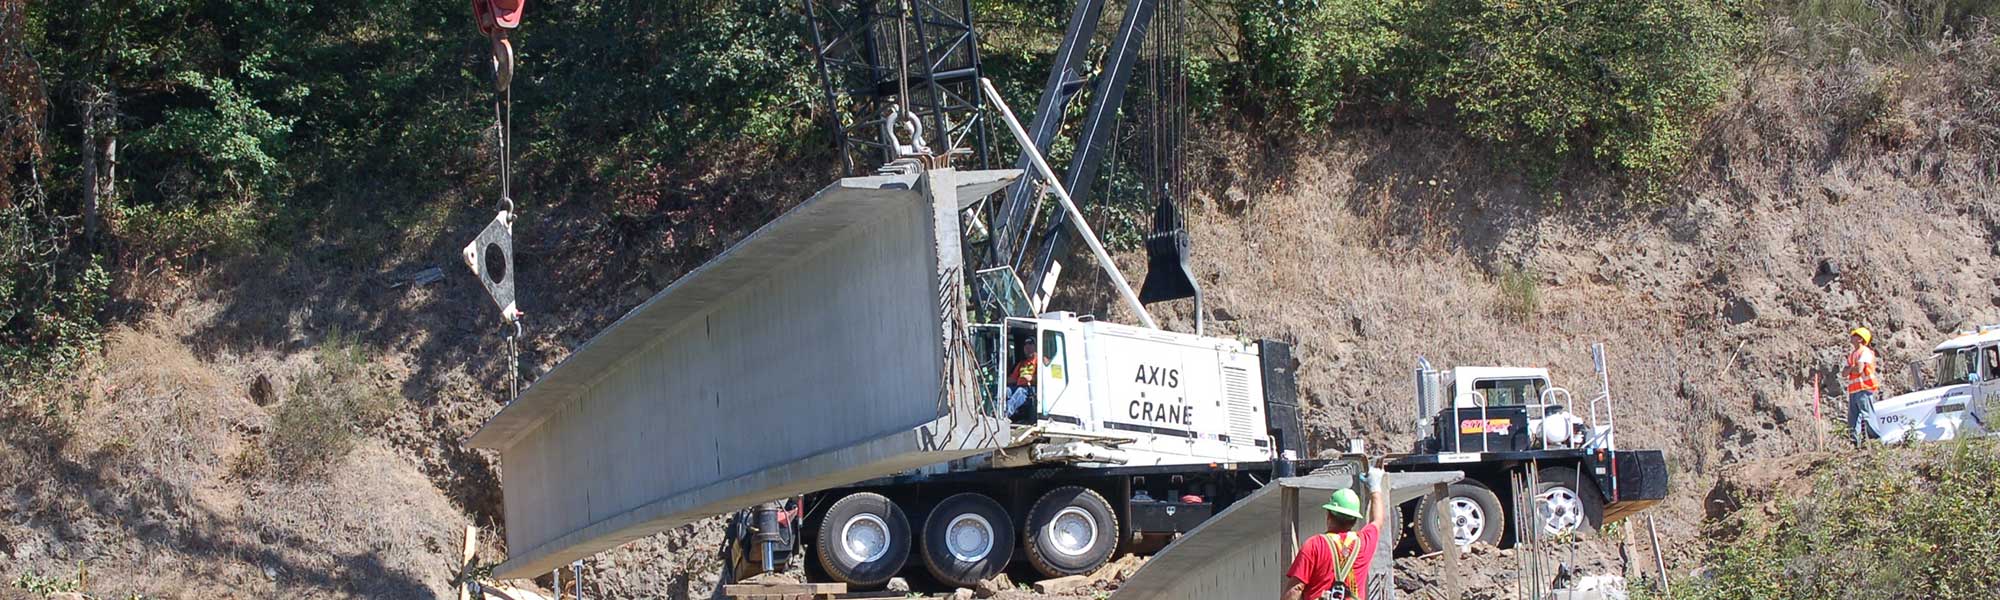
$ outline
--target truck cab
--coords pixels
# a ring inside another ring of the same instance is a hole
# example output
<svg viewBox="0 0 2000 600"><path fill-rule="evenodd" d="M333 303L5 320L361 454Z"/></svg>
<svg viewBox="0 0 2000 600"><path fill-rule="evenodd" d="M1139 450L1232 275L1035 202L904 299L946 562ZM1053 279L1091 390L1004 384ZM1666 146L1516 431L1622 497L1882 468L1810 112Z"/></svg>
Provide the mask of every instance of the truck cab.
<svg viewBox="0 0 2000 600"><path fill-rule="evenodd" d="M1460 366L1438 374L1436 386L1426 391L1426 383L1419 382L1420 414L1428 416L1419 428L1426 434L1421 451L1454 453L1467 452L1522 451L1541 449L1579 448L1592 441L1607 442L1611 431L1608 423L1595 424L1578 415L1569 390L1552 385L1547 369L1522 367ZM1438 389L1450 392L1450 407L1438 410Z"/></svg>
<svg viewBox="0 0 2000 600"><path fill-rule="evenodd" d="M1991 430L1989 407L2000 394L2000 325L1988 325L1961 333L1935 347L1930 359L1936 375L1936 382L1925 386L1919 377L1913 377L1919 390L1877 400L1869 417L1870 425L1885 443L1908 441L1932 441L1970 435L1983 435Z"/></svg>

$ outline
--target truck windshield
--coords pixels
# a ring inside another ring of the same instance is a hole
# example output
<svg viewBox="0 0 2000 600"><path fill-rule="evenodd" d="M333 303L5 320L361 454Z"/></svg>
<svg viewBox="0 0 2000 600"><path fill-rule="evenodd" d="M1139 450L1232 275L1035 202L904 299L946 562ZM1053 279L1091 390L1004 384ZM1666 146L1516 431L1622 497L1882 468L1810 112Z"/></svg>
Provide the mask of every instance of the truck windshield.
<svg viewBox="0 0 2000 600"><path fill-rule="evenodd" d="M1977 348L1961 348L1942 352L1936 354L1938 385L1942 386L1967 383L1972 381L1972 376L1976 371Z"/></svg>
<svg viewBox="0 0 2000 600"><path fill-rule="evenodd" d="M1529 379L1476 380L1473 387L1485 397L1488 407L1506 406L1519 406L1539 403L1542 390L1545 386L1540 378L1527 378Z"/></svg>

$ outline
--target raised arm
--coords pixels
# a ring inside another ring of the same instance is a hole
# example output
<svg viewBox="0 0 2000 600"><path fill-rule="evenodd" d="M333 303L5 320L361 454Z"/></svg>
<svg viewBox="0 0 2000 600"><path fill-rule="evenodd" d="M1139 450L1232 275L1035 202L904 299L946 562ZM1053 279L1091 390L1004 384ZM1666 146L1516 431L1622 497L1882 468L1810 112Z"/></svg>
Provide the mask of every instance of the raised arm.
<svg viewBox="0 0 2000 600"><path fill-rule="evenodd" d="M1381 530L1387 530L1390 526L1387 521L1388 497L1386 490L1387 486L1385 480L1389 474L1383 472L1378 476L1370 477L1368 482L1370 495L1369 500L1370 509L1369 522L1374 524Z"/></svg>

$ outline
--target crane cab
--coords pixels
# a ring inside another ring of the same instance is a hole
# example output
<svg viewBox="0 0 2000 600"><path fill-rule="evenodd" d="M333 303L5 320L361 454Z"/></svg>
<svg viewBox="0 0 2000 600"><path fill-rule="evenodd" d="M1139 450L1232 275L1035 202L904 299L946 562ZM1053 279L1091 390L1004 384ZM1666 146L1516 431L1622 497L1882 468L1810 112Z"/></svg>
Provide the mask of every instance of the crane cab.
<svg viewBox="0 0 2000 600"><path fill-rule="evenodd" d="M975 326L983 394L996 414L1009 420L1016 445L994 458L997 465L1051 464L1158 465L1271 460L1276 450L1267 400L1265 345L1109 323L1065 312L1052 312L1033 317L1008 317L995 324Z"/></svg>

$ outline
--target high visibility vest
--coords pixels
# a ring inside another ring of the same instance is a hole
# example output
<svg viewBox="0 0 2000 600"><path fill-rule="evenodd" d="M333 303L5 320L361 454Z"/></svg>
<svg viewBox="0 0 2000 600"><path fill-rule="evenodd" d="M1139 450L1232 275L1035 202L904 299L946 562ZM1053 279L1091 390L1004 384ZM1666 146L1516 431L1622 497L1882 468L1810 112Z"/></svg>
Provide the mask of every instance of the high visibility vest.
<svg viewBox="0 0 2000 600"><path fill-rule="evenodd" d="M1021 362L1016 368L1013 384L1021 386L1031 386L1035 384L1036 368L1037 359L1031 358Z"/></svg>
<svg viewBox="0 0 2000 600"><path fill-rule="evenodd" d="M1357 583L1354 567L1361 554L1361 538L1353 532L1324 533L1321 537L1328 545L1335 568L1336 582L1346 593L1344 598L1361 598L1363 594ZM1325 597L1332 596L1331 591Z"/></svg>
<svg viewBox="0 0 2000 600"><path fill-rule="evenodd" d="M1845 373L1846 379L1846 392L1850 394L1862 391L1876 391L1881 388L1877 374L1877 358L1873 350L1865 345L1848 354Z"/></svg>

